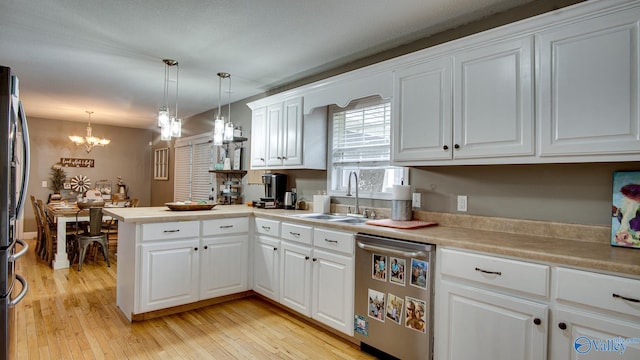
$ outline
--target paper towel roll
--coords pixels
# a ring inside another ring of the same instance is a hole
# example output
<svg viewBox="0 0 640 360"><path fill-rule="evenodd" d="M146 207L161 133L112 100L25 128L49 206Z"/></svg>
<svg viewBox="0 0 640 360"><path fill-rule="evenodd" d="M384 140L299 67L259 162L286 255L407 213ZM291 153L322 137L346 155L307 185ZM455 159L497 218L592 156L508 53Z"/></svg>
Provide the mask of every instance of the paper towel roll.
<svg viewBox="0 0 640 360"><path fill-rule="evenodd" d="M314 195L313 198L313 212L316 213L329 213L330 211L330 195Z"/></svg>
<svg viewBox="0 0 640 360"><path fill-rule="evenodd" d="M392 192L392 200L411 200L411 189L409 185L393 185Z"/></svg>

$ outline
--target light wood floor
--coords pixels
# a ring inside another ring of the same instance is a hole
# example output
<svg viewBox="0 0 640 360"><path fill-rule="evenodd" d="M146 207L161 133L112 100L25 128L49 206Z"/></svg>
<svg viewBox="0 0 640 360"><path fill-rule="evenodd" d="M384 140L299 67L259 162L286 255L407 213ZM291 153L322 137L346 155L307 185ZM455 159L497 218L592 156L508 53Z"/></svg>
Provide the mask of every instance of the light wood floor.
<svg viewBox="0 0 640 360"><path fill-rule="evenodd" d="M372 359L352 344L317 328L257 297L246 298L183 313L130 324L116 306L116 258L111 256L111 269L102 259L86 261L79 273L76 267L54 271L34 254L35 242L29 241L30 251L18 261L17 271L27 279L30 287L28 294L17 307L18 359L264 359Z"/></svg>

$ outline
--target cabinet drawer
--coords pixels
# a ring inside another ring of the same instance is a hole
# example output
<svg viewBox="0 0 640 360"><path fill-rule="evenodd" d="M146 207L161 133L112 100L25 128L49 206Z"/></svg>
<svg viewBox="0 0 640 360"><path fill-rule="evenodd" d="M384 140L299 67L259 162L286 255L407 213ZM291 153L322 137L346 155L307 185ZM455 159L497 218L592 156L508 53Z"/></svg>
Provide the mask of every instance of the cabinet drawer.
<svg viewBox="0 0 640 360"><path fill-rule="evenodd" d="M199 237L199 221L183 221L181 222L149 223L142 225L142 241L156 240L173 239L191 237Z"/></svg>
<svg viewBox="0 0 640 360"><path fill-rule="evenodd" d="M609 310L629 315L640 316L640 295L640 280L633 279L584 271L562 268L557 268L555 273L557 276L556 286L557 284L556 295L557 300L564 300Z"/></svg>
<svg viewBox="0 0 640 360"><path fill-rule="evenodd" d="M218 235L241 233L244 233L248 232L249 225L249 221L248 217L243 217L239 218L231 218L208 220L203 221L203 236Z"/></svg>
<svg viewBox="0 0 640 360"><path fill-rule="evenodd" d="M311 245L312 243L312 233L313 229L311 226L299 225L301 224L282 223L281 234L281 238Z"/></svg>
<svg viewBox="0 0 640 360"><path fill-rule="evenodd" d="M353 234L344 232L330 230L326 229L316 228L314 231L314 240L313 245L316 247L328 249L345 253L350 255L354 255L354 238Z"/></svg>
<svg viewBox="0 0 640 360"><path fill-rule="evenodd" d="M259 218L255 218L255 228L257 233L268 235L275 237L280 237L280 222L275 220L271 220Z"/></svg>
<svg viewBox="0 0 640 360"><path fill-rule="evenodd" d="M440 261L442 275L450 276L503 288L546 297L548 296L549 282L549 266L514 260L447 249L443 249Z"/></svg>

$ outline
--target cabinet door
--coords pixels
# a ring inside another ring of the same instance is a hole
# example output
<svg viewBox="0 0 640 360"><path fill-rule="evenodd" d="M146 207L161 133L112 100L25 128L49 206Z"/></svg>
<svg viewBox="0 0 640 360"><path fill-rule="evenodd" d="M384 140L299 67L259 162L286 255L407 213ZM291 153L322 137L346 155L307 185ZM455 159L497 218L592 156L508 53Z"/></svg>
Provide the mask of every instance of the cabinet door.
<svg viewBox="0 0 640 360"><path fill-rule="evenodd" d="M177 241L166 241L158 243L146 243L141 245L141 254L142 258L141 269L140 308L138 312L145 312L198 301L198 283L199 275L198 252L199 239L194 239L184 239Z"/></svg>
<svg viewBox="0 0 640 360"><path fill-rule="evenodd" d="M311 247L291 243L282 241L281 246L282 250L281 257L281 303L306 316L311 316L311 308L310 304L311 298L311 272L312 266L311 255L312 251Z"/></svg>
<svg viewBox="0 0 640 360"><path fill-rule="evenodd" d="M536 42L539 49L539 61L538 112L541 134L541 155L582 155L640 153L639 77L639 25L640 9L636 8L579 22L542 32L537 37Z"/></svg>
<svg viewBox="0 0 640 360"><path fill-rule="evenodd" d="M254 291L267 297L279 302L280 268L279 254L280 240L272 237L261 235L257 235L254 250Z"/></svg>
<svg viewBox="0 0 640 360"><path fill-rule="evenodd" d="M493 44L454 55L454 116L453 157L457 159L503 156L534 155L533 108L533 72L532 37L528 36L524 38Z"/></svg>
<svg viewBox="0 0 640 360"><path fill-rule="evenodd" d="M393 162L398 163L425 160L451 159L452 155L451 143L452 133L451 91L452 85L450 56L400 69L394 72L393 120Z"/></svg>
<svg viewBox="0 0 640 360"><path fill-rule="evenodd" d="M303 165L303 146L302 142L303 136L303 110L302 106L303 102L303 98L297 98L284 102L283 123L282 130L283 128L282 149L281 153L282 159L282 165L286 166Z"/></svg>
<svg viewBox="0 0 640 360"><path fill-rule="evenodd" d="M314 249L313 254L313 280L312 317L317 320L331 327L351 336L353 335L353 313L354 291L354 262L353 257L344 256L325 251Z"/></svg>
<svg viewBox="0 0 640 360"><path fill-rule="evenodd" d="M640 323L631 321L625 321L594 313L582 311L568 307L559 307L554 309L553 314L554 321L550 327L551 333L551 344L550 359L559 360L587 359L610 360L632 360L640 359L640 341L637 336L640 332Z"/></svg>
<svg viewBox="0 0 640 360"><path fill-rule="evenodd" d="M267 140L266 152L267 152L266 160L267 166L282 166L282 156L281 152L283 131L282 130L283 108L283 102L267 106L267 130L263 136L265 136Z"/></svg>
<svg viewBox="0 0 640 360"><path fill-rule="evenodd" d="M266 165L267 139L268 141L267 132L267 107L262 107L252 111L251 138L251 168L264 168Z"/></svg>
<svg viewBox="0 0 640 360"><path fill-rule="evenodd" d="M460 360L474 359L481 360L546 360L546 342L548 327L547 319L548 309L547 305L484 290L457 284L442 280L439 289L440 311L436 312L439 318L436 330L439 337L435 344L437 359Z"/></svg>
<svg viewBox="0 0 640 360"><path fill-rule="evenodd" d="M248 248L248 235L232 235L203 239L203 244L201 252L201 264L200 299L206 299L241 292L247 290Z"/></svg>

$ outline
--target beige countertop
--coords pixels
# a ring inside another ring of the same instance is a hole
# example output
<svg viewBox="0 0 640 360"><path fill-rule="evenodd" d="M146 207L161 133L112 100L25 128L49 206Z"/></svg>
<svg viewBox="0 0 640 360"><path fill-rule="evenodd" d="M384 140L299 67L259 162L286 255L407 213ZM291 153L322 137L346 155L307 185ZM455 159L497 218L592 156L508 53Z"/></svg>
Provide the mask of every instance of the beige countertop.
<svg viewBox="0 0 640 360"><path fill-rule="evenodd" d="M291 217L296 214L307 213L309 211L285 210L270 210L253 208L242 205L219 205L210 210L192 211L172 211L165 207L105 208L105 213L113 216L120 221L141 223L154 222L197 220L257 215L282 221L293 221L338 229L412 241L472 250L542 262L600 271L630 275L640 279L640 249L614 247L609 244L609 228L601 226L578 225L535 221L425 212L414 212L415 218L439 222L438 226L409 230L395 229L364 224L358 225L330 222L319 220Z"/></svg>

